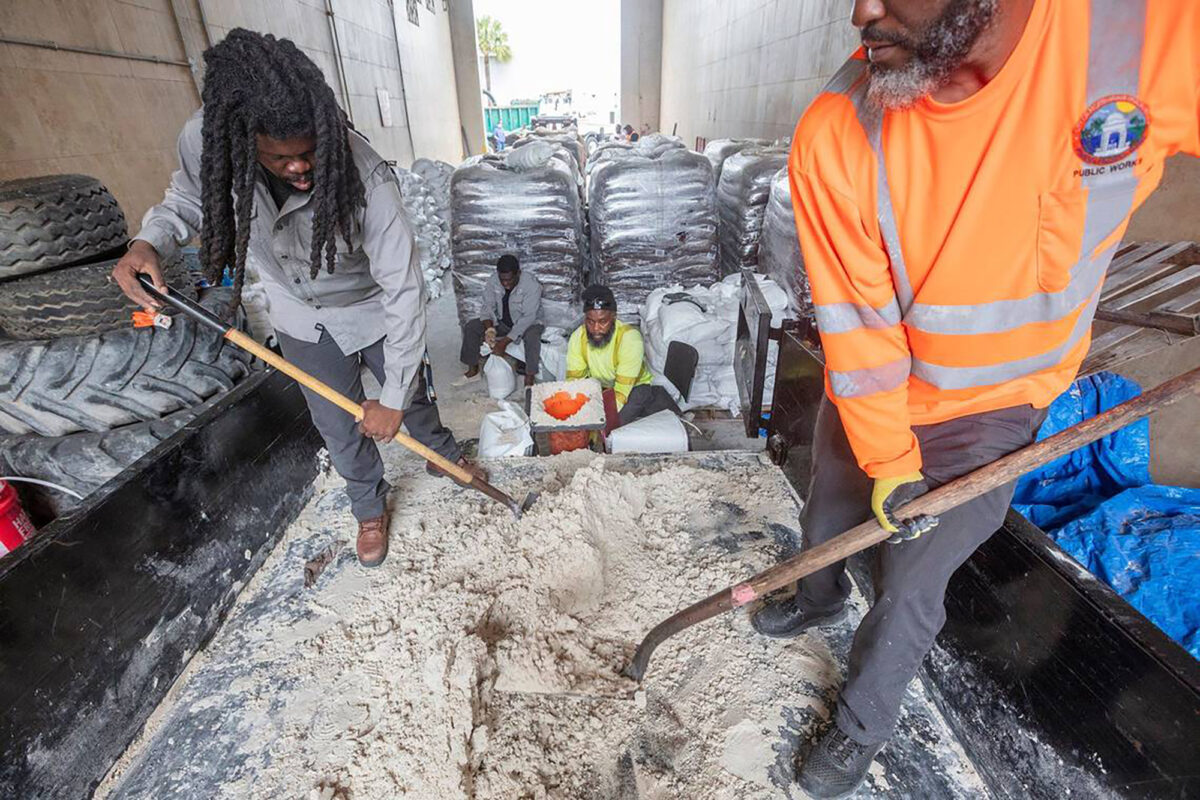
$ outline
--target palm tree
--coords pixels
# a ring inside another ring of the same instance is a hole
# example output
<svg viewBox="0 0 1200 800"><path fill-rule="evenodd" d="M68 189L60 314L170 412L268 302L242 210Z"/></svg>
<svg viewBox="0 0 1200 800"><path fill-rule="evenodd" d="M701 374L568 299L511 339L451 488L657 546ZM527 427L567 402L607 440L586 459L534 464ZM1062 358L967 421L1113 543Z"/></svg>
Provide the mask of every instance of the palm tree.
<svg viewBox="0 0 1200 800"><path fill-rule="evenodd" d="M484 60L486 89L491 92L490 67L490 61L493 59L500 63L511 61L512 53L508 43L507 33L503 30L499 21L485 14L476 21L477 38L480 52Z"/></svg>

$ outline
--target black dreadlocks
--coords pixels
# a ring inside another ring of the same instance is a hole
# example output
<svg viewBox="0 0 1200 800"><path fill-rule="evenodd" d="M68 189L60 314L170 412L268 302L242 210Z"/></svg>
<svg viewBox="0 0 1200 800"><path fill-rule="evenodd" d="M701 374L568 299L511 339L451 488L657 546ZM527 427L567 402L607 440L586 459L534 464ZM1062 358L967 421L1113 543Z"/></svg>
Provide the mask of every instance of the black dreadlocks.
<svg viewBox="0 0 1200 800"><path fill-rule="evenodd" d="M232 266L235 296L240 297L249 241L257 162L256 133L276 139L314 137L316 142L313 184L313 206L310 264L314 280L320 272L322 257L330 274L334 269L338 231L349 244L355 211L365 205L365 190L349 150L348 123L320 69L289 40L236 28L220 43L205 51L206 74L203 91L202 211L201 256L206 280L218 283L226 266Z"/></svg>

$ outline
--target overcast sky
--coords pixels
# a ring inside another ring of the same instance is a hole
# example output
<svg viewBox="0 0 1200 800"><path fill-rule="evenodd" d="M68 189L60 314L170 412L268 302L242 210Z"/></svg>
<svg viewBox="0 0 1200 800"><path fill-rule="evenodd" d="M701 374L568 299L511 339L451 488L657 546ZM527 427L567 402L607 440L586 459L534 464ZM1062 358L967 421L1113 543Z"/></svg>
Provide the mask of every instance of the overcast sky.
<svg viewBox="0 0 1200 800"><path fill-rule="evenodd" d="M489 15L499 20L507 33L513 54L512 62L491 65L493 93L500 104L506 104L514 98L535 98L544 93L569 89L577 94L586 92L609 98L613 105L619 89L619 0L473 0L476 17ZM479 75L483 86L482 61Z"/></svg>

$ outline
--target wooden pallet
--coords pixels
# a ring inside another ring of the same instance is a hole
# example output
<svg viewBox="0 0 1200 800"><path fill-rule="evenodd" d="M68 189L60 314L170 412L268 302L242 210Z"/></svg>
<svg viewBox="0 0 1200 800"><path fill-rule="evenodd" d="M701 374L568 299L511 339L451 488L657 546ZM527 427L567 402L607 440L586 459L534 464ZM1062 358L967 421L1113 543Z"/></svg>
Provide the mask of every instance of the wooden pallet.
<svg viewBox="0 0 1200 800"><path fill-rule="evenodd" d="M1091 348L1080 370L1081 376L1115 368L1121 364L1184 340L1200 329L1200 245L1194 242L1152 242L1125 245L1119 250L1108 271L1094 325Z"/></svg>

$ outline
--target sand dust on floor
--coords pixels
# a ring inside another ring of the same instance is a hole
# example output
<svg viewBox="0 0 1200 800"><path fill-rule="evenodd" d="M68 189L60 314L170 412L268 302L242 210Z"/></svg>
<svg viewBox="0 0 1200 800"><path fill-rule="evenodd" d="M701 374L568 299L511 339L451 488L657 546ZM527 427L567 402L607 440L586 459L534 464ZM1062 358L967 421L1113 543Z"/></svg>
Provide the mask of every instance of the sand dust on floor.
<svg viewBox="0 0 1200 800"><path fill-rule="evenodd" d="M748 454L742 461L689 459L660 463L576 453L538 461L542 500L519 521L505 509L391 461L396 506L389 559L378 569L363 569L353 558L353 527L336 477L327 479L241 596L222 629L173 690L170 701L103 783L98 797L186 796L349 798L791 798L791 762L798 740L816 719L826 719L841 670L822 636L806 635L783 645L753 636L744 613L726 615L668 641L655 655L640 698L618 672L648 628L683 605L758 570L778 558L777 540L792 537L799 503L776 469ZM311 588L303 589L303 563L335 540L346 543Z"/></svg>

